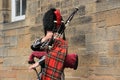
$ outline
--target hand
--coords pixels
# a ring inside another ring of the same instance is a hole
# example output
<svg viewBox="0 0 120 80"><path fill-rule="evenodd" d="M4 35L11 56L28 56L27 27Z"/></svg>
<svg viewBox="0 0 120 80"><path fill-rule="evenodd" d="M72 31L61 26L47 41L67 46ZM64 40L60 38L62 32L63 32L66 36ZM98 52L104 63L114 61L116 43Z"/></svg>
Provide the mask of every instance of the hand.
<svg viewBox="0 0 120 80"><path fill-rule="evenodd" d="M33 44L32 44L34 48L37 47L39 47L42 43L41 44L41 39L36 39L38 40L35 40Z"/></svg>
<svg viewBox="0 0 120 80"><path fill-rule="evenodd" d="M30 67L29 65L29 70L33 69L33 68L32 64Z"/></svg>
<svg viewBox="0 0 120 80"><path fill-rule="evenodd" d="M34 64L29 66L29 70L30 70L37 67L38 65L39 67L39 63L37 62Z"/></svg>

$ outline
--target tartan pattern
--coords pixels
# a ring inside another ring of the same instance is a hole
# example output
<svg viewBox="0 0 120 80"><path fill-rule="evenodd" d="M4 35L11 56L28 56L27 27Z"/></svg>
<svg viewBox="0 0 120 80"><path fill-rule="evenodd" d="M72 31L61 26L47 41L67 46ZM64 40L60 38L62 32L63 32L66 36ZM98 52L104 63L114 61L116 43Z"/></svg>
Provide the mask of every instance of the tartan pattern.
<svg viewBox="0 0 120 80"><path fill-rule="evenodd" d="M44 71L42 76L42 80L61 80L61 75L63 71L63 66L67 51L67 44L64 40L60 38L61 39L58 39L56 40L52 49L46 56L45 63L45 71Z"/></svg>

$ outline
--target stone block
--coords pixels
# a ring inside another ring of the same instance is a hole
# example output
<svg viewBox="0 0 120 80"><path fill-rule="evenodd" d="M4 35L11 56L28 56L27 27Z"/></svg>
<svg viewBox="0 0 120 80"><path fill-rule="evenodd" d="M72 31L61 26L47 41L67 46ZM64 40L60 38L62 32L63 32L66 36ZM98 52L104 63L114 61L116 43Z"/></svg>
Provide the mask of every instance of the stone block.
<svg viewBox="0 0 120 80"><path fill-rule="evenodd" d="M86 15L91 15L95 13L96 13L96 4L93 2L86 4L86 9L85 7Z"/></svg>
<svg viewBox="0 0 120 80"><path fill-rule="evenodd" d="M0 58L0 64L2 64L4 59L2 58Z"/></svg>
<svg viewBox="0 0 120 80"><path fill-rule="evenodd" d="M114 41L110 42L109 43L108 51L109 50L108 52L110 56L120 56L120 53L119 55L120 51L120 46L119 48L120 42L118 41L114 42Z"/></svg>
<svg viewBox="0 0 120 80"><path fill-rule="evenodd" d="M26 80L30 79L34 80L32 79L37 79L37 76L35 72L34 71L28 72L28 70L17 70L17 74L16 72L17 76L16 80L17 79L18 80L22 80L22 79Z"/></svg>
<svg viewBox="0 0 120 80"><path fill-rule="evenodd" d="M116 56L116 59L115 57L113 58L114 57L99 57L99 62L101 66L116 66L118 61Z"/></svg>
<svg viewBox="0 0 120 80"><path fill-rule="evenodd" d="M14 30L8 30L4 31L5 34L3 35L8 36L13 36L17 35L16 29L12 29Z"/></svg>
<svg viewBox="0 0 120 80"><path fill-rule="evenodd" d="M3 56L4 47L0 47L0 57L4 57Z"/></svg>
<svg viewBox="0 0 120 80"><path fill-rule="evenodd" d="M86 0L82 1L78 0L74 0L74 6L76 6L78 2L78 6L81 5L87 5L95 2L95 0ZM75 5L75 3L76 3L76 4Z"/></svg>
<svg viewBox="0 0 120 80"><path fill-rule="evenodd" d="M120 57L117 57L117 62L116 66L119 67L120 65ZM119 69L118 68L118 70L119 70ZM118 72L118 74L119 74L119 73Z"/></svg>
<svg viewBox="0 0 120 80"><path fill-rule="evenodd" d="M36 19L35 23L37 24L42 23L43 16L42 18L42 16L44 15L40 14L36 17Z"/></svg>
<svg viewBox="0 0 120 80"><path fill-rule="evenodd" d="M3 21L3 17L0 18L0 23L4 22ZM0 12L0 16L2 16L3 15L1 10Z"/></svg>
<svg viewBox="0 0 120 80"><path fill-rule="evenodd" d="M17 56L15 57L8 57L4 58L3 66L10 66L8 67L13 66L24 66L29 64L27 62L28 56Z"/></svg>
<svg viewBox="0 0 120 80"><path fill-rule="evenodd" d="M94 75L89 76L89 80L116 80L115 77L111 76L99 76L92 74Z"/></svg>
<svg viewBox="0 0 120 80"><path fill-rule="evenodd" d="M1 79L0 80L16 80L16 78L3 78Z"/></svg>
<svg viewBox="0 0 120 80"><path fill-rule="evenodd" d="M79 57L79 66L95 66L99 65L98 56L99 55L94 53L92 54L88 54L80 56Z"/></svg>
<svg viewBox="0 0 120 80"><path fill-rule="evenodd" d="M119 25L120 20L119 16L120 18L120 9L113 9L115 10L107 11L106 14L106 26L110 26Z"/></svg>
<svg viewBox="0 0 120 80"><path fill-rule="evenodd" d="M0 78L15 78L16 77L16 73L14 71L4 70L0 70Z"/></svg>
<svg viewBox="0 0 120 80"><path fill-rule="evenodd" d="M23 56L27 54L31 54L29 53L31 52L28 53L28 49L24 49L18 48L20 49L14 48L16 49L8 49L8 52L7 57L14 57ZM29 50L30 50L30 49L29 48Z"/></svg>
<svg viewBox="0 0 120 80"><path fill-rule="evenodd" d="M94 33L93 33L86 34L86 38L85 36L86 39L85 40L87 43L96 41L96 34Z"/></svg>
<svg viewBox="0 0 120 80"><path fill-rule="evenodd" d="M96 27L99 28L105 28L106 26L106 22L104 21L100 21L96 22Z"/></svg>
<svg viewBox="0 0 120 80"><path fill-rule="evenodd" d="M66 80L74 80L72 79L76 80L80 80L82 78L76 77L69 77L69 76L64 79ZM82 80L84 80L83 78Z"/></svg>
<svg viewBox="0 0 120 80"><path fill-rule="evenodd" d="M91 15L92 17L92 22L99 22L107 20L106 19L105 20L106 16L105 12L98 12L100 13L96 13Z"/></svg>
<svg viewBox="0 0 120 80"><path fill-rule="evenodd" d="M96 3L96 12L100 12L110 10L117 8L119 8L120 7L120 3L119 0L103 0L98 3Z"/></svg>
<svg viewBox="0 0 120 80"><path fill-rule="evenodd" d="M65 69L65 75L66 79L70 79L74 78L76 80L76 79L80 79L80 77L87 76L88 74L88 68L84 67L80 67L76 70L66 68L68 69Z"/></svg>
<svg viewBox="0 0 120 80"><path fill-rule="evenodd" d="M35 2L29 3L28 9L27 7L29 15L33 16L36 15L37 11L38 4L37 1L33 1Z"/></svg>
<svg viewBox="0 0 120 80"><path fill-rule="evenodd" d="M120 32L119 31L116 27L117 26L110 26L112 27L108 27L106 31L107 36L106 34L106 40L118 40L120 38L119 35Z"/></svg>
<svg viewBox="0 0 120 80"><path fill-rule="evenodd" d="M26 34L22 35L18 35L17 38L17 47L19 48L23 48L23 49L30 46L31 40L30 41L31 35L32 34Z"/></svg>
<svg viewBox="0 0 120 80"><path fill-rule="evenodd" d="M118 67L112 66L114 67L110 66L98 66L100 67L96 67L94 71L95 74L98 75L119 75L119 71L120 69Z"/></svg>
<svg viewBox="0 0 120 80"><path fill-rule="evenodd" d="M97 42L101 41L105 41L106 40L107 32L106 34L106 29L104 28L96 28L96 34L95 32L96 36L95 35L96 39Z"/></svg>
<svg viewBox="0 0 120 80"><path fill-rule="evenodd" d="M71 37L71 39L70 39L72 44L75 45L85 46L85 35L78 35Z"/></svg>
<svg viewBox="0 0 120 80"><path fill-rule="evenodd" d="M64 3L62 3L66 6L64 7L70 7L68 8L73 7L73 0L64 0Z"/></svg>
<svg viewBox="0 0 120 80"><path fill-rule="evenodd" d="M100 52L104 52L108 50L108 44L105 42L100 42L96 43L87 43L86 46L86 50L89 51Z"/></svg>

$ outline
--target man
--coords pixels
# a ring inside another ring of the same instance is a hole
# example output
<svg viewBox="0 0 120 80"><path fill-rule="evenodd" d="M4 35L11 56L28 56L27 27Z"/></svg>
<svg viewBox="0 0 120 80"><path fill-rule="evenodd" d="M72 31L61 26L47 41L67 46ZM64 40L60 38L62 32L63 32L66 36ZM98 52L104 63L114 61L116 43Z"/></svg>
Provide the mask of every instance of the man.
<svg viewBox="0 0 120 80"><path fill-rule="evenodd" d="M63 39L61 37L57 37L56 39L57 34L56 34L59 30L59 33L61 29L65 28L65 26L63 22L62 23L62 18L60 13L57 9L53 8L49 10L45 13L43 20L43 24L44 26L45 37L42 38L42 39L35 41L35 43L31 46L32 50L36 51L32 53L29 59L29 63L34 62L34 57L45 59L45 63L44 68L45 68L42 75L42 80L61 80L61 76L64 69L66 67L77 69L78 61L78 56L75 54L67 54L67 42ZM29 67L29 69L31 69L36 67L40 64L39 63L41 64L41 62L40 60L38 64L38 62ZM50 42L47 45L47 47L44 47L45 45L44 46L42 45L47 43L45 42ZM49 49L49 46L51 46L53 47ZM41 57L43 56L45 55L45 57ZM45 51L46 49L46 53Z"/></svg>

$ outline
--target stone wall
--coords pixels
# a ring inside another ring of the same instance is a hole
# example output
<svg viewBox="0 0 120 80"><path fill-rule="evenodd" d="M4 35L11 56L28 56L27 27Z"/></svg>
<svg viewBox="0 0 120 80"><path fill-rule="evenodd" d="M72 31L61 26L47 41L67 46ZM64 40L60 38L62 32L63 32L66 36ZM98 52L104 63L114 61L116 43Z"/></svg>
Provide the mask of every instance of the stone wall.
<svg viewBox="0 0 120 80"><path fill-rule="evenodd" d="M65 75L66 80L115 80L119 80L120 75L119 71L120 71L119 65L120 67L120 53L120 29L120 23L119 25L120 19L120 1L118 0L27 0L27 5L26 16L25 20L21 21L14 22L10 22L10 12L11 8L8 12L9 18L7 19L3 17L2 12L3 14L2 8L4 8L0 5L1 12L0 13L1 18L0 19L0 80L32 80L36 78L36 75L34 71L29 72L28 70L28 66L27 62L29 56L32 51L30 49L30 45L35 39L43 36L43 32L42 19L44 14L49 8L54 7L59 8L63 16L63 17L65 21L75 7L79 7L79 10L69 25L66 29L66 35L69 45L69 53L77 53L79 56L79 65L77 70L74 70L66 68L65 71ZM3 23L5 19L9 21L7 23ZM0 2L1 5L3 3L1 2ZM10 1L8 4L9 4L10 7Z"/></svg>

